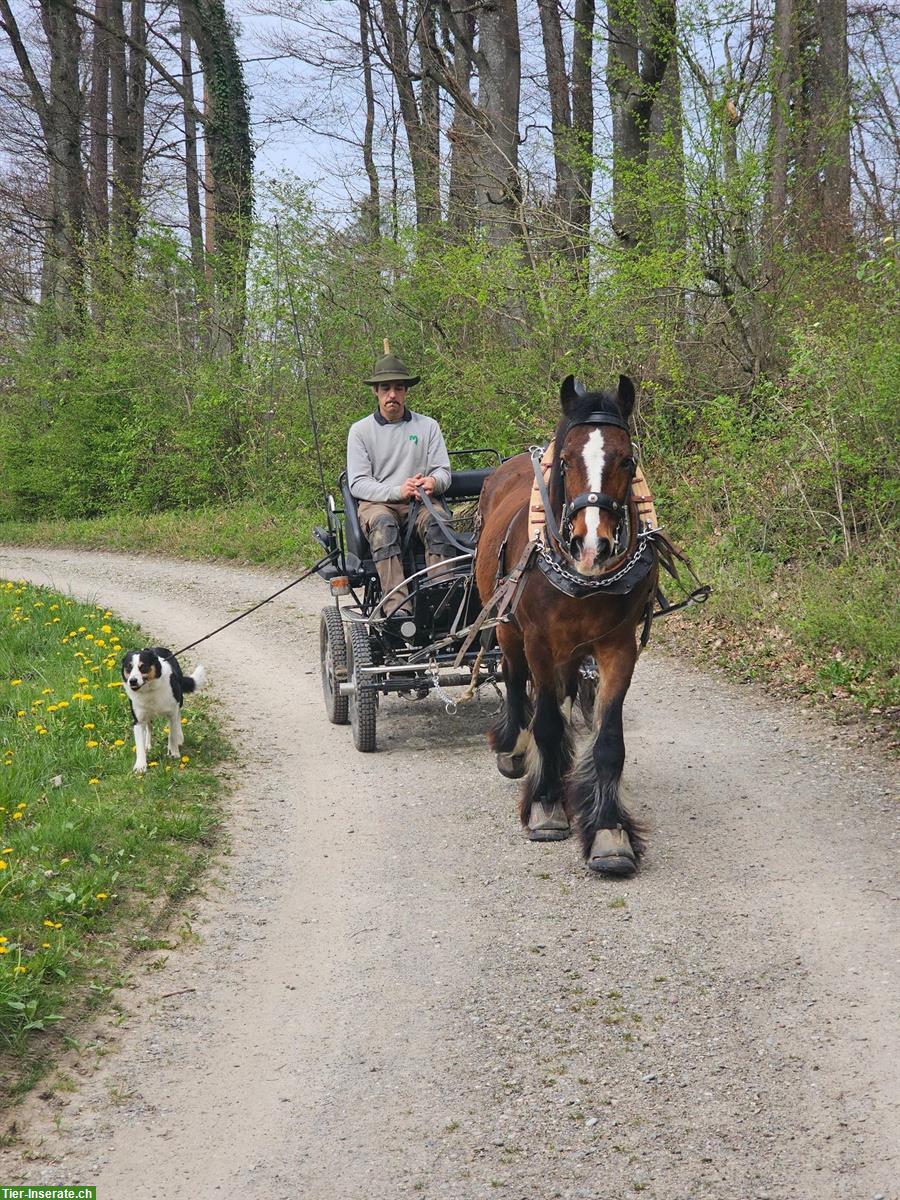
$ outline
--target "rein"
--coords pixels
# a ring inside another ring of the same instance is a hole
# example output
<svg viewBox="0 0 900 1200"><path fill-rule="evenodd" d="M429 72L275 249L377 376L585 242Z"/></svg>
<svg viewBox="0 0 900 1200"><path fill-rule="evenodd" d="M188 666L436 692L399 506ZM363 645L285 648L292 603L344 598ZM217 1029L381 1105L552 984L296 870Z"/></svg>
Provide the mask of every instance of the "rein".
<svg viewBox="0 0 900 1200"><path fill-rule="evenodd" d="M282 594L289 589L307 578L333 559L338 551L333 551L319 560L297 578L244 612L233 618L204 636L174 652L176 657L193 648L252 613L264 605Z"/></svg>

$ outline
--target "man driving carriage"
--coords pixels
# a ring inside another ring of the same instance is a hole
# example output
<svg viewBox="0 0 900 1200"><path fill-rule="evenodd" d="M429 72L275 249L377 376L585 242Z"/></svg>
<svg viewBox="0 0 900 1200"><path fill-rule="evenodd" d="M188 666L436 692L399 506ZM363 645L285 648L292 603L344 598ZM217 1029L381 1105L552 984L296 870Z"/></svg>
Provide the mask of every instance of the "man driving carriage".
<svg viewBox="0 0 900 1200"><path fill-rule="evenodd" d="M450 484L451 472L449 457L440 427L435 419L412 411L406 404L407 390L419 382L420 377L410 374L403 362L389 351L385 342L385 355L376 362L371 377L362 382L373 387L377 404L374 412L353 424L348 433L347 474L350 491L357 500L360 522L368 540L385 595L393 593L385 608L386 616L403 612L408 595L401 552L410 516L426 551L426 566L433 567L457 553L447 539L444 529L421 500L423 492L440 512L450 515L440 497Z"/></svg>

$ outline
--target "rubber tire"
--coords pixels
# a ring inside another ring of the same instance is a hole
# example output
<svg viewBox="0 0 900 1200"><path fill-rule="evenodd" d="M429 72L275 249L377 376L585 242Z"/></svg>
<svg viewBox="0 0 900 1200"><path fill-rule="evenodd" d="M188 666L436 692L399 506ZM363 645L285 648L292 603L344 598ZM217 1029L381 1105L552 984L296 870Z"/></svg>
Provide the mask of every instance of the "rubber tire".
<svg viewBox="0 0 900 1200"><path fill-rule="evenodd" d="M322 684L326 713L330 722L339 725L347 725L349 720L348 697L341 695L338 689L340 680L335 676L339 674L346 680L347 653L343 623L339 610L335 605L322 609L320 623L320 651Z"/></svg>
<svg viewBox="0 0 900 1200"><path fill-rule="evenodd" d="M361 686L356 674L357 668L372 665L372 657L367 628L362 622L352 621L348 623L346 646L348 677L356 686L353 694L348 697L350 723L352 728L354 745L359 752L368 753L376 751L376 730L378 699L378 692L372 686Z"/></svg>

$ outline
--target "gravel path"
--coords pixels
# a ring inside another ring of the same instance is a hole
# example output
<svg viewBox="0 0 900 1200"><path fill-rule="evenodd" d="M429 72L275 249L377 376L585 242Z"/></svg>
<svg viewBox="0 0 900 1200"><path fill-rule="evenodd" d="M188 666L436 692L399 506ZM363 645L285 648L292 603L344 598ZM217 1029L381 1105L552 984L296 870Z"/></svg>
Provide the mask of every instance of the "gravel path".
<svg viewBox="0 0 900 1200"><path fill-rule="evenodd" d="M180 950L137 957L116 1000L126 1015L100 1017L81 1050L63 1065L78 1087L34 1096L15 1115L20 1141L0 1154L0 1183L96 1183L100 1200L241 1196L248 1200L448 1200L652 1197L656 1200L897 1200L900 1195L900 881L894 771L885 760L847 746L841 731L647 651L626 704L626 795L654 829L646 866L633 881L612 883L587 876L573 843L535 845L523 840L515 816L515 785L498 776L483 739L495 696L447 718L437 700L388 700L379 711L380 754L357 755L347 729L327 724L318 679L318 615L326 589L310 580L196 651L241 757L229 803L232 848L187 913L193 933ZM78 552L0 549L0 577L30 579L109 606L164 644L183 645L289 580L263 571Z"/></svg>

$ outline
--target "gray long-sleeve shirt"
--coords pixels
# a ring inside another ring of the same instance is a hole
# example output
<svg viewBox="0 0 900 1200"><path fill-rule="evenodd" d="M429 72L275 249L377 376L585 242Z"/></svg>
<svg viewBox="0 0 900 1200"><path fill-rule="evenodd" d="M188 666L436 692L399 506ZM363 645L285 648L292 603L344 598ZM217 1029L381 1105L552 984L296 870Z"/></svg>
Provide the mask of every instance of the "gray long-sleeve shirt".
<svg viewBox="0 0 900 1200"><path fill-rule="evenodd" d="M387 422L376 412L354 423L348 433L347 467L350 490L357 499L373 501L401 501L401 486L408 479L418 474L434 476L435 482L435 495L443 494L450 482L451 470L446 445L437 421L406 408L403 419L394 423Z"/></svg>

